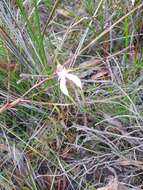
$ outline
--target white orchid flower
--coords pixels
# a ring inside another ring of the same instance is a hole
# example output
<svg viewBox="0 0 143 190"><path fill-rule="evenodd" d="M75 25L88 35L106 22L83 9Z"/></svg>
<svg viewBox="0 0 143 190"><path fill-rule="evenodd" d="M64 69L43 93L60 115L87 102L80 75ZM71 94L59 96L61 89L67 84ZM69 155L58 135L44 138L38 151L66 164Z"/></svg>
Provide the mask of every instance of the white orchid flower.
<svg viewBox="0 0 143 190"><path fill-rule="evenodd" d="M135 4L135 0L131 0L132 6L136 5Z"/></svg>
<svg viewBox="0 0 143 190"><path fill-rule="evenodd" d="M70 73L69 74L70 70L68 70L63 66L59 64L57 66L56 74L58 75L58 79L60 82L60 88L64 95L65 94L67 96L69 96L69 93L66 85L66 81L67 79L71 80L76 86L78 86L81 90L82 88L81 80L75 75Z"/></svg>

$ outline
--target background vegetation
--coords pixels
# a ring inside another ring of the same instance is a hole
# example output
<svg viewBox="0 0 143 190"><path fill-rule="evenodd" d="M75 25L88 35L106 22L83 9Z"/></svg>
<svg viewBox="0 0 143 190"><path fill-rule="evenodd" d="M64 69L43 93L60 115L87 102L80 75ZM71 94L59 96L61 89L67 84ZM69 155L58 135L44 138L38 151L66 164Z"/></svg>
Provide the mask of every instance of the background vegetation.
<svg viewBox="0 0 143 190"><path fill-rule="evenodd" d="M142 0L133 1L129 0L61 0L0 0L0 189L7 190L95 190L106 185L113 178L129 189L143 189L143 88L142 84L143 78L142 74L143 62L142 50L143 42L142 34L143 28L143 4ZM64 96L60 90L59 83L55 74L56 67L59 63L70 69L81 79L83 86L82 92L68 82L67 84L71 98Z"/></svg>

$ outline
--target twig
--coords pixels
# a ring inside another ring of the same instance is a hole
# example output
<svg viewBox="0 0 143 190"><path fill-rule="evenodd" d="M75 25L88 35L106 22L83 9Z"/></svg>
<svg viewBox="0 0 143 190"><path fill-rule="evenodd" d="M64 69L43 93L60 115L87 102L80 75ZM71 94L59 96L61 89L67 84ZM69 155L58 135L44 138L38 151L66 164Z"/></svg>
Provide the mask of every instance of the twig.
<svg viewBox="0 0 143 190"><path fill-rule="evenodd" d="M56 76L53 75L52 77L48 78L47 78L43 80L38 83L37 83L33 86L27 91L19 98L10 103L6 103L5 105L0 108L0 113L2 113L7 110L11 108L16 106L18 103L22 101L24 97L28 94L34 89L40 86L47 81L52 79Z"/></svg>

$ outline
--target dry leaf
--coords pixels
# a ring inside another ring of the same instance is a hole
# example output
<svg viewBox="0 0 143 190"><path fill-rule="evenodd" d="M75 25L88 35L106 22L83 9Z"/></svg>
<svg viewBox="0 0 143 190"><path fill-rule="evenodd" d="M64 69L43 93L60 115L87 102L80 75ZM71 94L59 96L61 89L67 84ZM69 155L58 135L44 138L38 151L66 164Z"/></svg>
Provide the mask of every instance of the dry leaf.
<svg viewBox="0 0 143 190"><path fill-rule="evenodd" d="M95 58L91 58L91 59L80 64L80 69L82 69L82 72L80 72L80 77L84 79L87 79L96 80L100 79L104 77L104 79L111 78L109 70L107 67L107 66L102 60Z"/></svg>
<svg viewBox="0 0 143 190"><path fill-rule="evenodd" d="M68 11L64 9L57 9L57 14L61 16L68 17L70 16L69 11Z"/></svg>
<svg viewBox="0 0 143 190"><path fill-rule="evenodd" d="M96 189L98 190L129 190L126 186L122 185L117 179L118 178L114 178L110 180L110 182L104 187Z"/></svg>
<svg viewBox="0 0 143 190"><path fill-rule="evenodd" d="M13 71L18 70L19 66L19 64L13 63L8 63L1 60L0 61L0 69L6 72L11 71Z"/></svg>
<svg viewBox="0 0 143 190"><path fill-rule="evenodd" d="M112 125L116 127L120 130L123 130L125 133L125 129L121 121L117 118L115 118L105 113L103 115L104 117L110 125Z"/></svg>
<svg viewBox="0 0 143 190"><path fill-rule="evenodd" d="M91 67L96 65L100 65L102 62L103 61L97 58L91 58L91 59L80 64L81 69L83 67L84 68Z"/></svg>
<svg viewBox="0 0 143 190"><path fill-rule="evenodd" d="M128 159L119 159L118 161L120 165L125 166L133 165L134 166L139 168L139 169L143 170L143 162L141 161L132 160Z"/></svg>
<svg viewBox="0 0 143 190"><path fill-rule="evenodd" d="M93 80L97 80L98 79L106 76L109 75L109 71L106 69L101 69L100 71L95 74L92 75L91 79Z"/></svg>

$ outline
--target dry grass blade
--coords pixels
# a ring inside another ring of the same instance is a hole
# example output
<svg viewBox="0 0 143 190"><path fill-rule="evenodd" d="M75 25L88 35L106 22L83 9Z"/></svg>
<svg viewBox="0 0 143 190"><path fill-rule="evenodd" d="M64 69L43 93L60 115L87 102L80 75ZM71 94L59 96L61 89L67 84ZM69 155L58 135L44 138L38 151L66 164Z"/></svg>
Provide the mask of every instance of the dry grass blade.
<svg viewBox="0 0 143 190"><path fill-rule="evenodd" d="M2 113L9 109L14 107L18 104L23 101L23 97L24 97L28 94L34 89L39 87L41 85L49 80L53 79L55 77L53 76L49 78L47 78L39 82L34 85L27 91L22 95L22 97L17 99L10 103L6 103L5 105L0 108L0 113Z"/></svg>
<svg viewBox="0 0 143 190"><path fill-rule="evenodd" d="M1 114L7 110L12 108L16 106L21 100L21 98L19 98L14 101L10 103L6 103L5 105L0 108L0 112Z"/></svg>
<svg viewBox="0 0 143 190"><path fill-rule="evenodd" d="M97 39L99 39L106 34L111 30L118 24L121 22L127 17L136 11L142 8L143 4L142 2L141 4L136 7L129 12L125 15L122 17L107 29L103 31L100 35L97 36L99 37L97 37L93 40L85 47L79 52L79 55L89 48L90 47L97 41L99 40Z"/></svg>
<svg viewBox="0 0 143 190"><path fill-rule="evenodd" d="M57 0L23 0L0 0L0 7L0 96L0 165L1 169L0 180L0 189L5 190L18 189L47 190L89 190L93 189L104 190L136 190L143 189L143 128L143 102L142 73L143 65L142 46L142 30L143 4L142 0L135 1L134 7L131 1L85 0L81 1ZM61 73L61 78L67 77L66 73L70 72L69 79L74 82L74 74L80 78L82 82L82 91L69 81L65 84L70 94L70 98L63 95L60 89L62 85L58 80L57 65L61 65L69 71Z"/></svg>

